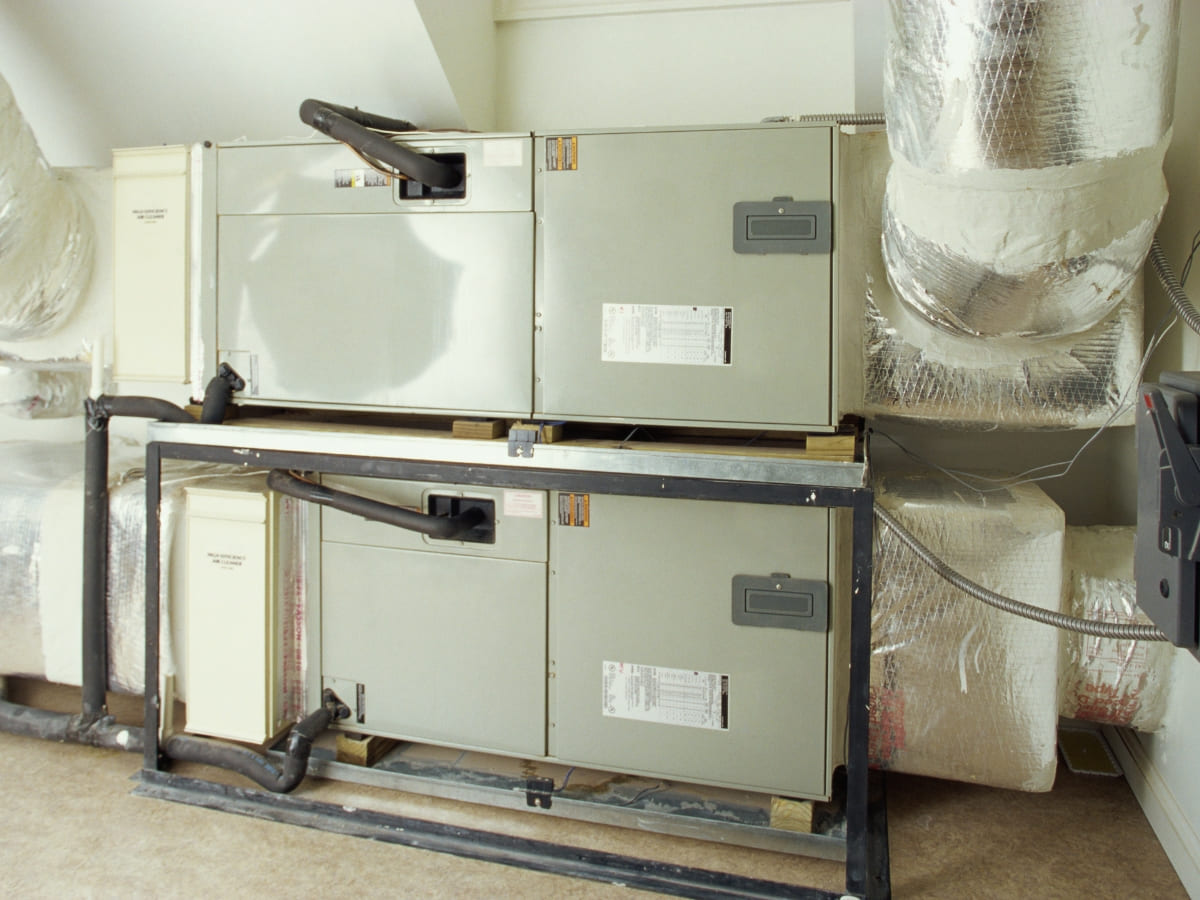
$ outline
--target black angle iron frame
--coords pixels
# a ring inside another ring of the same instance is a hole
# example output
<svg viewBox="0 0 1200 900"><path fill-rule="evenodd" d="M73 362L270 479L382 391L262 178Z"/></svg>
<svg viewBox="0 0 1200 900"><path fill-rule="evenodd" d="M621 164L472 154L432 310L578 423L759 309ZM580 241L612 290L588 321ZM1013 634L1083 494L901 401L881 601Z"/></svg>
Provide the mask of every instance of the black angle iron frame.
<svg viewBox="0 0 1200 900"><path fill-rule="evenodd" d="M846 896L884 900L890 896L890 868L882 774L869 772L868 735L873 519L873 493L869 487L837 487L813 484L798 485L703 478L543 469L531 462L491 465L213 446L197 443L151 441L146 454L147 531L146 536L146 633L144 758L138 793L247 815L418 847L493 862L684 896L705 897L797 897L821 900ZM350 815L336 805L212 783L170 774L169 760L159 743L160 704L159 686L159 515L162 463L167 458L239 467L272 468L404 480L513 488L847 509L852 511L850 678L847 716L846 890L843 894L597 852L360 810Z"/></svg>

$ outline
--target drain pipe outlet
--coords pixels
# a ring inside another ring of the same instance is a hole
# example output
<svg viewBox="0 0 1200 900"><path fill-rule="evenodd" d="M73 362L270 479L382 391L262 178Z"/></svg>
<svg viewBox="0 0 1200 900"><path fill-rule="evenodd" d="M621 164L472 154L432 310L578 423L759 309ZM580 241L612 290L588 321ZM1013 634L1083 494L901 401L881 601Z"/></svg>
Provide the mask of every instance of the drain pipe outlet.
<svg viewBox="0 0 1200 900"><path fill-rule="evenodd" d="M314 739L335 719L349 714L349 710L339 703L327 691L325 703L293 726L289 736L287 750L282 768L276 766L270 760L248 747L188 734L178 734L168 739L164 746L165 754L173 760L193 762L214 766L241 774L268 790L279 793L289 793L297 787L305 776Z"/></svg>

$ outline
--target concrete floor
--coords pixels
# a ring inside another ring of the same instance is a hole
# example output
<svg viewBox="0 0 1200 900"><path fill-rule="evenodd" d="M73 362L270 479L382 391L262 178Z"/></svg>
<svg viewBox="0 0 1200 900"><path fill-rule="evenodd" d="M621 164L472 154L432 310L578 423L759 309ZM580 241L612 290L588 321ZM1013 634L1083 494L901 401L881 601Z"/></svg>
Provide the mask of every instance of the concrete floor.
<svg viewBox="0 0 1200 900"><path fill-rule="evenodd" d="M0 897L244 897L279 894L295 897L350 895L357 897L606 897L645 895L616 885L570 879L134 796L130 792L141 761L137 755L0 735ZM1124 780L1073 775L1062 766L1054 792L1027 794L902 775L889 777L889 813L894 897L900 898L1187 898ZM311 779L297 790L299 796L642 857L837 890L843 885L840 864L561 820L534 813L514 812ZM37 705L72 709L70 692ZM179 767L186 774L215 775L199 767Z"/></svg>

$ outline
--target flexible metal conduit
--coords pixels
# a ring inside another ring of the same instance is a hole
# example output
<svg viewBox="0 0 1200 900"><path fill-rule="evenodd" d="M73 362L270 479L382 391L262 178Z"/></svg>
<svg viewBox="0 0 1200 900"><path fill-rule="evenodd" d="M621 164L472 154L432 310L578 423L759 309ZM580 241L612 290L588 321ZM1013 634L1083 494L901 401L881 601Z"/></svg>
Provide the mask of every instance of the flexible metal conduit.
<svg viewBox="0 0 1200 900"><path fill-rule="evenodd" d="M1098 637L1125 640L1169 641L1167 636L1155 626L1109 623L1069 616L1009 598L991 591L953 570L917 539L890 513L877 503L874 507L874 514L907 547L926 565L955 588L997 609L1058 628Z"/></svg>
<svg viewBox="0 0 1200 900"><path fill-rule="evenodd" d="M1174 310L1194 332L1200 333L1200 314L1191 302L1167 261L1166 256L1156 236L1150 247L1149 258Z"/></svg>

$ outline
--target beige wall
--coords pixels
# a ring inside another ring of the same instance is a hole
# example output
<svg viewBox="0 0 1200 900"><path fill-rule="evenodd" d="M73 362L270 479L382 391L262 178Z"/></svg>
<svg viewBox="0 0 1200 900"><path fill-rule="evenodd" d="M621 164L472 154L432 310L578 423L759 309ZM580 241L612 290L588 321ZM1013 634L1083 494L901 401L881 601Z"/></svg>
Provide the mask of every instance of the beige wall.
<svg viewBox="0 0 1200 900"><path fill-rule="evenodd" d="M771 115L854 111L855 98L853 6L846 0L778 5L527 19L497 23L497 119L500 129L528 130L645 125L705 124L754 122Z"/></svg>
<svg viewBox="0 0 1200 900"><path fill-rule="evenodd" d="M1195 763L1200 745L1200 661L1183 651L1178 651L1167 713L1161 733L1138 736L1148 767L1144 780L1135 786L1156 830L1192 896L1200 896L1200 784ZM1193 236L1200 228L1200 55L1194 51L1200 39L1200 5L1192 0L1182 0L1181 33L1174 132L1165 167L1171 197L1158 236L1177 273L1186 257ZM1200 338L1180 322L1149 367L1148 375L1155 377L1164 369L1200 369ZM1146 328L1151 329L1170 308L1157 282L1147 292ZM1200 306L1200 267L1185 286L1194 303Z"/></svg>

